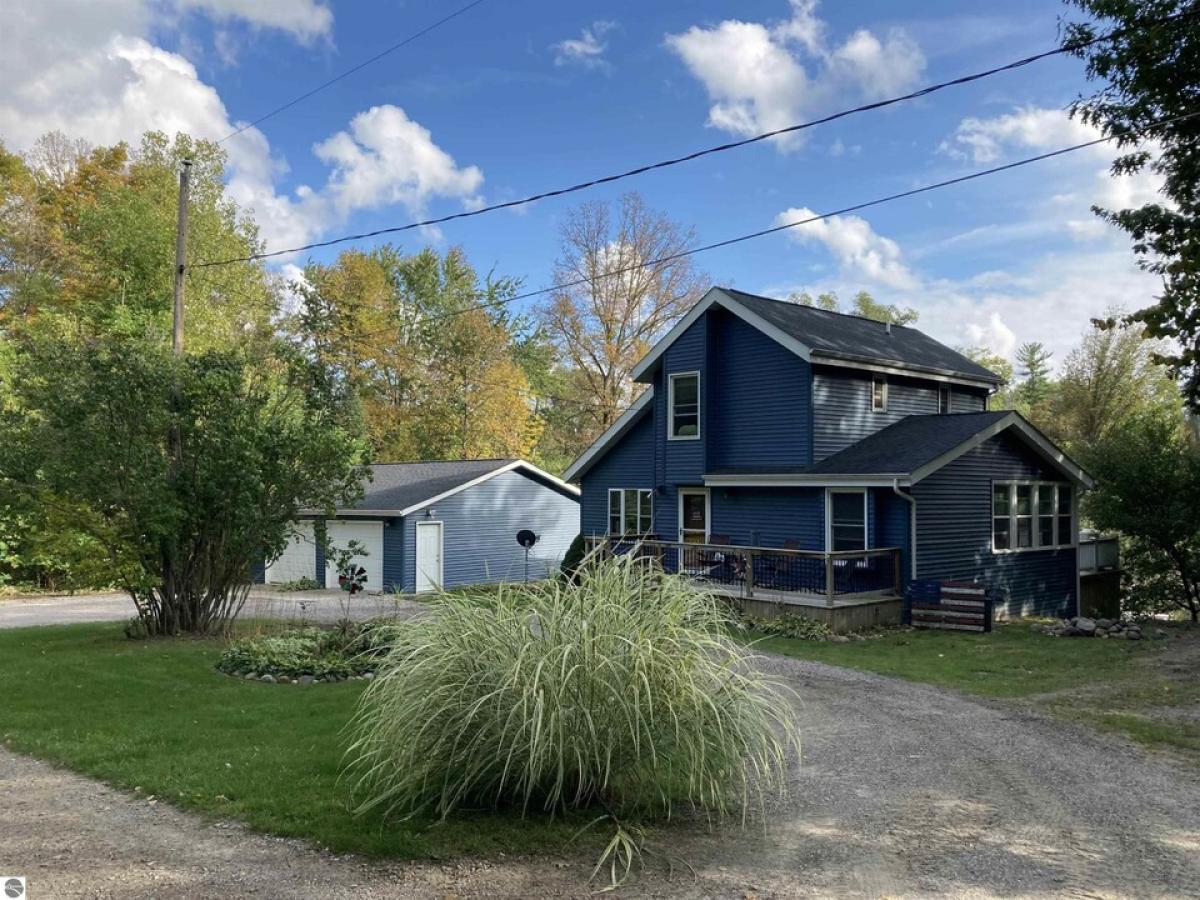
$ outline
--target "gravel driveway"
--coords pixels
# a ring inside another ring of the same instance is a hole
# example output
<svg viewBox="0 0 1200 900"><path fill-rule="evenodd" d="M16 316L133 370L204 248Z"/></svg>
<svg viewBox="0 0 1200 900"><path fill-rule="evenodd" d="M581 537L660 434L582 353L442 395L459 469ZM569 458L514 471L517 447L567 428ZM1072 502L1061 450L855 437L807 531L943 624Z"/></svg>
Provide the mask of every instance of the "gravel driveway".
<svg viewBox="0 0 1200 900"><path fill-rule="evenodd" d="M336 590L284 592L265 587L251 588L243 613L242 618L268 618L333 623L347 616L359 620L388 615L407 617L423 608L414 601L388 594L357 595L352 601L346 593ZM31 598L0 599L0 629L43 625L126 620L136 615L136 609L128 594L115 592L78 595L50 595Z"/></svg>
<svg viewBox="0 0 1200 900"><path fill-rule="evenodd" d="M769 824L713 831L679 824L652 834L651 843L687 860L697 872L677 868L672 880L658 858L621 897L1200 897L1200 777L1123 743L1079 728L929 687L772 656L763 664L793 684L803 697L804 763L795 774L791 799L771 812ZM0 750L0 794L3 812L0 872L28 875L33 897L194 898L263 897L586 897L587 860L577 855L411 864L378 864L330 856L300 843L245 833L238 825L208 825L173 809Z"/></svg>

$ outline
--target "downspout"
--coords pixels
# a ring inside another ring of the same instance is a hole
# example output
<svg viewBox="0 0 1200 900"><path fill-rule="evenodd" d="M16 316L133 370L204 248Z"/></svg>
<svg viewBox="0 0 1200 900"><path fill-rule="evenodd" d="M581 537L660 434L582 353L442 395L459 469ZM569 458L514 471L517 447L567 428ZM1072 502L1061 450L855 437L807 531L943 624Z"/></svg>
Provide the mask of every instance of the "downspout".
<svg viewBox="0 0 1200 900"><path fill-rule="evenodd" d="M916 520L917 508L916 498L901 491L899 485L899 479L895 478L893 482L893 493L910 503L910 580L917 581L917 524Z"/></svg>

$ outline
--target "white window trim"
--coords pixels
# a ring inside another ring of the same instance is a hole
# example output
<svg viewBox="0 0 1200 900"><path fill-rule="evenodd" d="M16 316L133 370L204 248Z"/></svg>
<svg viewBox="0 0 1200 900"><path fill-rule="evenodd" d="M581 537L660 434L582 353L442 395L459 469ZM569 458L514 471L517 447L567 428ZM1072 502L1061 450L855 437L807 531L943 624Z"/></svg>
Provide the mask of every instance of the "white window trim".
<svg viewBox="0 0 1200 900"><path fill-rule="evenodd" d="M700 440L702 433L702 410L703 406L702 397L701 372L697 371L679 372L668 375L667 418L667 440L674 441L691 441ZM696 435L675 436L674 431L674 407L675 379L683 377L692 377L696 379L697 392L697 410L696 414L697 424L697 431Z"/></svg>
<svg viewBox="0 0 1200 900"><path fill-rule="evenodd" d="M996 479L991 482L989 497L989 544L994 555L1001 555L1078 548L1078 495L1071 482L1035 480L1016 480ZM1045 545L1039 543L1038 512L1038 494L1042 487L1054 488L1053 506L1054 534L1058 535L1058 490L1065 488L1071 492L1071 524L1070 529L1071 541L1065 544L1057 543ZM1026 485L1033 487L1031 494L1031 512L1028 517L1031 521L1031 547L1016 547L1018 516L1012 512L1016 504L1016 487ZM995 548L994 520L1001 517L995 515L994 504L995 487L1003 485L1009 488L1009 548Z"/></svg>
<svg viewBox="0 0 1200 900"><path fill-rule="evenodd" d="M870 388L870 402L872 412L886 412L888 408L888 380L886 376L877 374L872 376ZM876 407L875 398L875 387L878 383L882 385L882 404Z"/></svg>
<svg viewBox="0 0 1200 900"><path fill-rule="evenodd" d="M938 410L939 414L947 414L951 412L953 399L951 387L945 384L938 387ZM944 410L943 408L943 396L945 399Z"/></svg>
<svg viewBox="0 0 1200 900"><path fill-rule="evenodd" d="M711 510L711 491L706 488L680 488L677 492L678 496L677 503L677 530L679 542L684 542L684 529L683 524L684 520L683 511L684 504L683 499L685 495L703 495L705 500L705 529L704 542L708 543L711 537L711 527L712 523Z"/></svg>
<svg viewBox="0 0 1200 900"><path fill-rule="evenodd" d="M609 536L623 536L627 533L623 531L613 533L611 529L612 511L612 494L617 494L619 498L619 518L623 526L626 519L626 492L634 492L636 496L637 508L636 514L639 524L641 523L640 502L642 494L648 494L650 498L650 518L649 527L644 531L638 531L637 534L647 534L652 532L653 523L654 498L652 489L642 488L609 488L607 494L607 503L605 511L605 533Z"/></svg>
<svg viewBox="0 0 1200 900"><path fill-rule="evenodd" d="M861 494L863 498L863 544L864 550L870 549L869 526L868 491L864 488L827 488L825 494L825 544L826 552L833 552L833 524L832 517L833 511L832 494ZM842 552L859 552L857 551L838 551Z"/></svg>

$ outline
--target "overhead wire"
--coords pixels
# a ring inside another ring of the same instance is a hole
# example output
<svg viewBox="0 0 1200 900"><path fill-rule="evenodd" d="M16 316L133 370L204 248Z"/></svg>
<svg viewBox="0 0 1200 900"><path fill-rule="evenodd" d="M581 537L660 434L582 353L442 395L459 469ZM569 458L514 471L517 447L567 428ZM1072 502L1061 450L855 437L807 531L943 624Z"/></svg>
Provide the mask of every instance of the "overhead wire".
<svg viewBox="0 0 1200 900"><path fill-rule="evenodd" d="M251 121L242 125L215 143L223 144L250 129L314 96L336 83L365 68L464 14L486 0L473 0L471 2L359 63Z"/></svg>
<svg viewBox="0 0 1200 900"><path fill-rule="evenodd" d="M564 187L533 194L526 197L433 218L351 234L283 249L191 263L190 267L201 268L262 260L432 226L483 215L581 191L648 173L812 128L854 115L887 107L927 96L951 87L964 85L1005 72L1022 68L1051 57L1077 52L1095 44L1119 38L1135 30L1163 27L1189 17L1200 15L1200 9L1191 9L1145 24L1114 30L1087 40L1070 43L984 70L937 83L897 96L852 107L812 120L757 134L751 137L718 145L683 155L640 166L618 173L599 177Z"/></svg>

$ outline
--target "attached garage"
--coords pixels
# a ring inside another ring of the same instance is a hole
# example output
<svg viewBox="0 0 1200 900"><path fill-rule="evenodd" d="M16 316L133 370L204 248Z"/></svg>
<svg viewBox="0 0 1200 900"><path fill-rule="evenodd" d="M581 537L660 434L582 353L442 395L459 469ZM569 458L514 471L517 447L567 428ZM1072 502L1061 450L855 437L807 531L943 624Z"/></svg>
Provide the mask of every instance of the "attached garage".
<svg viewBox="0 0 1200 900"><path fill-rule="evenodd" d="M361 502L324 520L326 539L331 548L346 548L353 540L366 552L353 561L366 571L366 591L424 592L471 584L523 580L527 565L531 580L553 576L580 527L578 489L520 459L375 464ZM317 537L315 520L299 523L300 537L264 569L266 583L280 583L310 576L331 589L339 587L336 566ZM527 554L515 538L519 531L532 530L538 539Z"/></svg>

